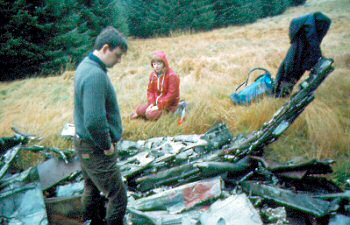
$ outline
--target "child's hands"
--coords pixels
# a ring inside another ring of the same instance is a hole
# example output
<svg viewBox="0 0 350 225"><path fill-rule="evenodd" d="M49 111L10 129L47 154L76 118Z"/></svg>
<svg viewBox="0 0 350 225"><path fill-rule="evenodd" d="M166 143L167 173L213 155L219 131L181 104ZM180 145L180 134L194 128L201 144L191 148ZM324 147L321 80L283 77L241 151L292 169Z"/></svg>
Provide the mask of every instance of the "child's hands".
<svg viewBox="0 0 350 225"><path fill-rule="evenodd" d="M158 110L158 106L156 106L152 104L150 104L146 110L146 112L148 112Z"/></svg>
<svg viewBox="0 0 350 225"><path fill-rule="evenodd" d="M153 107L149 107L149 111L153 111L158 110L158 106L151 106Z"/></svg>

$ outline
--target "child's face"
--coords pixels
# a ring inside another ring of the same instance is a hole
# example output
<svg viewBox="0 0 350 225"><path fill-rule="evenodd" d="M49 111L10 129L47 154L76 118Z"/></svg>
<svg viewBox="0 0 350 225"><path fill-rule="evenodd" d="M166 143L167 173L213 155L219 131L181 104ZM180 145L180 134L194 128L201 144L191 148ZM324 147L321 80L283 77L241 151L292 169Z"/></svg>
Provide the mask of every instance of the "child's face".
<svg viewBox="0 0 350 225"><path fill-rule="evenodd" d="M152 66L155 72L158 73L162 72L164 68L164 66L163 62L159 61L154 61L152 64Z"/></svg>

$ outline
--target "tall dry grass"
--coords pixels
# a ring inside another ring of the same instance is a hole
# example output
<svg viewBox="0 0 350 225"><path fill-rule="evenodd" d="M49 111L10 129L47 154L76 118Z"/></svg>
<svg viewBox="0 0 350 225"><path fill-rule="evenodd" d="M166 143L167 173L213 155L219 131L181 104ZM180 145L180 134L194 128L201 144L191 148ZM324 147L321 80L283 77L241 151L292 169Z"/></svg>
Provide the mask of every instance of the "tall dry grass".
<svg viewBox="0 0 350 225"><path fill-rule="evenodd" d="M174 33L169 37L149 39L131 39L129 52L120 64L114 67L109 73L116 88L123 119L124 131L124 139L136 140L159 136L171 136L181 134L203 133L217 122L225 122L230 128L233 134L247 133L257 129L266 121L270 119L273 114L286 100L267 98L248 107L234 106L228 97L239 83L243 81L251 68L259 66L266 68L275 74L289 47L288 30L291 19L311 12L321 11L331 17L333 23L322 44L324 55L335 59L336 69L317 91L315 100L280 139L266 150L267 156L272 159L285 161L297 156L309 158L332 158L338 160L336 167L336 178L342 181L350 175L349 157L350 135L350 109L349 105L350 69L350 2L346 0L309 0L305 5L289 9L283 15L263 19L253 24L242 26L235 26L202 33ZM12 136L10 127L14 125L23 131L43 137L42 144L64 148L70 147L71 143L64 140L59 136L64 123L72 122L73 96L73 83L74 71L69 71L61 76L55 77L30 79L0 84L0 136ZM183 125L178 127L176 119L173 115L166 115L156 122L149 122L140 120L130 121L128 117L137 105L146 101L146 89L150 67L150 53L156 50L166 51L172 68L181 76L181 97L190 103L190 110Z"/></svg>

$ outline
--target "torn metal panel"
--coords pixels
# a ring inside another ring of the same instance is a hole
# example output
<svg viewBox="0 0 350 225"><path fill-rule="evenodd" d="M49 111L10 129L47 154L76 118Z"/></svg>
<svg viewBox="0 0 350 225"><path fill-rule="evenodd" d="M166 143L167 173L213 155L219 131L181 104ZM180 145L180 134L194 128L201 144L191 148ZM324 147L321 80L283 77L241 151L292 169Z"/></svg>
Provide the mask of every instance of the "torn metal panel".
<svg viewBox="0 0 350 225"><path fill-rule="evenodd" d="M66 217L75 218L79 218L82 214L82 210L81 195L77 195L79 196L65 197L59 197L49 198L45 199L46 209L47 207L47 212L49 216L49 220L51 220L51 217L55 217L60 216L63 218Z"/></svg>
<svg viewBox="0 0 350 225"><path fill-rule="evenodd" d="M133 224L139 225L144 224L150 224L157 225L162 224L162 218L161 218L164 214L166 215L169 213L166 211L154 211L152 216L151 213L151 212L144 213L144 212L131 208L127 208L127 212L129 213L129 217L128 220ZM180 219L179 217L181 216L177 215L174 215L176 216L171 216L173 217L169 219Z"/></svg>
<svg viewBox="0 0 350 225"><path fill-rule="evenodd" d="M322 225L327 223L323 222L325 223L317 223L316 218L315 218L308 214L304 213L300 211L294 210L286 207L287 216L288 224L293 225ZM327 217L324 217L319 220L321 220ZM279 225L278 223L277 225Z"/></svg>
<svg viewBox="0 0 350 225"><path fill-rule="evenodd" d="M33 224L44 225L48 224L48 222L44 200L41 188L39 183L31 183L21 187L13 188L13 189L0 193L0 216L6 224L16 224L31 225Z"/></svg>
<svg viewBox="0 0 350 225"><path fill-rule="evenodd" d="M75 125L71 123L66 123L63 128L61 132L61 136L68 138L73 138L75 135Z"/></svg>
<svg viewBox="0 0 350 225"><path fill-rule="evenodd" d="M201 175L204 177L216 176L223 173L227 173L231 175L239 175L243 173L248 171L251 167L252 165L249 160L245 158L235 163L225 162L202 162L194 163L194 167L198 167L201 171Z"/></svg>
<svg viewBox="0 0 350 225"><path fill-rule="evenodd" d="M350 214L350 205L349 204L344 206L344 211L349 214Z"/></svg>
<svg viewBox="0 0 350 225"><path fill-rule="evenodd" d="M44 162L37 166L40 179L40 182L43 190L47 190L68 177L73 173L81 171L80 162L78 158L73 158L67 165L63 160L55 158L53 158Z"/></svg>
<svg viewBox="0 0 350 225"><path fill-rule="evenodd" d="M122 175L128 179L131 179L145 171L145 173L143 174L152 173L170 168L188 161L197 159L202 155L194 150L196 148L206 146L209 142L200 138L200 135L181 135L183 136L172 137L154 138L144 141L140 141L132 143L123 144L124 140L118 149L123 155L123 159L118 164L120 168ZM138 148L138 154L130 153L134 156L128 157L127 149L129 149L131 144L131 148ZM206 153L205 151L200 153Z"/></svg>
<svg viewBox="0 0 350 225"><path fill-rule="evenodd" d="M149 167L154 160L156 158L148 153L148 152L144 151L125 160L121 161L117 163L120 168L120 171L123 177L127 178L127 179L141 172Z"/></svg>
<svg viewBox="0 0 350 225"><path fill-rule="evenodd" d="M343 192L335 183L322 176L307 176L300 180L294 179L288 179L281 177L280 181L284 183L285 187L290 188L297 191L301 191L313 195L320 195L325 194L338 193Z"/></svg>
<svg viewBox="0 0 350 225"><path fill-rule="evenodd" d="M138 154L139 152L143 150L142 147L142 145L137 142L125 140L122 140L117 143L117 149L118 155L122 161L125 158Z"/></svg>
<svg viewBox="0 0 350 225"><path fill-rule="evenodd" d="M80 218L71 218L66 216L56 215L49 215L49 223L53 225L90 225L90 222L92 221L85 221L85 222Z"/></svg>
<svg viewBox="0 0 350 225"><path fill-rule="evenodd" d="M62 150L54 147L47 147L35 145L36 146L26 147L22 147L21 150L36 152L39 152L50 158L52 156L48 153L51 152L52 152L56 154L62 159L64 160L67 165L68 163L70 158L71 158L75 155L75 151L72 149L66 149Z"/></svg>
<svg viewBox="0 0 350 225"><path fill-rule="evenodd" d="M69 197L82 195L84 190L84 181L80 181L80 182L71 183L64 185L58 186L56 190L56 197Z"/></svg>
<svg viewBox="0 0 350 225"><path fill-rule="evenodd" d="M134 156L126 160L119 162L122 173L128 180L130 184L137 184L140 191L146 191L164 185L176 185L197 180L203 177L211 177L216 176L221 173L218 169L216 173L209 173L208 170L212 172L211 168L207 169L205 164L198 164L198 167L194 167L192 163L213 160L218 157L214 151L218 148L229 142L232 136L225 124L216 125L203 135L185 135L173 137L155 138L149 139L142 144L151 148L142 152L137 154L137 156L143 156L143 159L138 159ZM147 167L141 166L144 162L148 162ZM141 177L134 176L142 173ZM211 163L209 166L218 166ZM205 172L200 173L201 169Z"/></svg>
<svg viewBox="0 0 350 225"><path fill-rule="evenodd" d="M346 200L350 202L350 190L347 190L347 191L339 193L326 194L318 195L314 195L311 197L320 198L318 199L328 200L341 199Z"/></svg>
<svg viewBox="0 0 350 225"><path fill-rule="evenodd" d="M129 207L142 211L166 210L171 213L178 213L192 208L197 205L209 200L217 199L221 195L222 187L223 183L220 177L209 179L187 184L165 191L161 193L152 195L135 201Z"/></svg>
<svg viewBox="0 0 350 225"><path fill-rule="evenodd" d="M38 172L36 168L28 168L27 170L20 173L18 173L8 177L6 177L0 180L0 190L3 191L7 190L12 189L23 186L26 184L34 182L39 180L39 177Z"/></svg>
<svg viewBox="0 0 350 225"><path fill-rule="evenodd" d="M229 225L240 225L238 224L247 225L261 225L263 224L258 213L253 206L245 194L241 194L239 195L232 195L227 198L223 200L218 200L210 206L209 210L203 213L200 217L200 221L202 225L222 224Z"/></svg>
<svg viewBox="0 0 350 225"><path fill-rule="evenodd" d="M260 214L265 224L266 223L270 223L268 224L274 223L272 224L278 225L289 224L288 220L287 219L287 213L284 207L279 207L275 208L264 208L260 210Z"/></svg>
<svg viewBox="0 0 350 225"><path fill-rule="evenodd" d="M333 160L318 160L314 159L310 160L297 162L290 161L292 162L287 162L287 164L278 164L276 163L273 165L267 168L273 172L279 172L296 171L300 171L307 170L309 175L310 174L324 174L331 173L333 172L331 166L335 161Z"/></svg>
<svg viewBox="0 0 350 225"><path fill-rule="evenodd" d="M18 145L8 150L5 154L1 156L0 161L0 181L3 176L4 176L11 164L14 159L20 150L21 146L21 144Z"/></svg>
<svg viewBox="0 0 350 225"><path fill-rule="evenodd" d="M4 137L0 138L0 154L1 154L14 147L17 145L21 144L25 144L29 141L26 138L18 135L14 135L16 136L8 137Z"/></svg>
<svg viewBox="0 0 350 225"><path fill-rule="evenodd" d="M330 221L328 225L349 225L350 223L350 217L345 215L339 214L335 215L337 216L331 217Z"/></svg>
<svg viewBox="0 0 350 225"><path fill-rule="evenodd" d="M206 205L196 207L188 211L177 214L172 214L166 211L150 211L144 212L133 209L128 209L128 224L141 225L149 224L160 225L200 225L200 216L203 212L208 211L209 205L205 204Z"/></svg>
<svg viewBox="0 0 350 225"><path fill-rule="evenodd" d="M195 168L190 164L185 164L187 165L183 165L179 166L153 174L136 179L136 183L138 184L137 188L141 191L145 191L158 187L162 185L167 185L177 183L178 180L183 179L189 176L194 174L189 171L194 171L194 173L200 172L199 171L199 170Z"/></svg>
<svg viewBox="0 0 350 225"><path fill-rule="evenodd" d="M203 135L178 135L180 136L170 137L161 137L153 138L143 141L136 142L144 148L142 149L155 150L166 152L171 154L175 154L181 151L199 146L204 146L208 144L208 142L207 141L202 139L201 136Z"/></svg>
<svg viewBox="0 0 350 225"><path fill-rule="evenodd" d="M188 215L182 214L170 214L169 212L165 211L153 211L143 212L135 209L129 208L128 207L129 219L129 220L132 224L137 225L151 224L156 225L194 225L198 224L198 218L194 218L187 214Z"/></svg>
<svg viewBox="0 0 350 225"><path fill-rule="evenodd" d="M201 139L201 135L197 135L193 134L195 135L179 135L174 137L174 141L177 142L196 143L198 143L200 140Z"/></svg>
<svg viewBox="0 0 350 225"><path fill-rule="evenodd" d="M215 125L211 128L204 134L201 137L201 139L205 140L209 143L208 144L205 148L208 150L219 149L223 146L230 143L230 142L233 138L233 136L225 123L220 123Z"/></svg>
<svg viewBox="0 0 350 225"><path fill-rule="evenodd" d="M319 199L315 199L305 194L298 194L291 191L282 189L275 187L270 186L249 181L245 181L240 184L245 192L251 195L260 196L267 200L274 202L282 206L289 207L312 215L316 217L322 217L330 213L330 203Z"/></svg>
<svg viewBox="0 0 350 225"><path fill-rule="evenodd" d="M26 133L21 132L16 128L15 127L11 127L11 128L15 133L15 135L11 137L0 137L0 154L1 154L11 148L15 147L15 146L20 144L25 145L31 140L35 139L39 139L40 138L36 138L34 135L28 134L24 134Z"/></svg>
<svg viewBox="0 0 350 225"><path fill-rule="evenodd" d="M275 175L278 176L284 177L290 179L296 179L300 180L306 177L308 173L308 171L306 170L302 170L300 171L281 172L276 172Z"/></svg>
<svg viewBox="0 0 350 225"><path fill-rule="evenodd" d="M327 174L333 172L331 166L334 162L334 160L318 160L314 159L310 160L304 160L290 161L284 164L276 162L271 161L263 158L262 157L250 156L250 158L259 162L266 168L272 172L277 176L280 176L293 179L303 179L305 176L313 174Z"/></svg>

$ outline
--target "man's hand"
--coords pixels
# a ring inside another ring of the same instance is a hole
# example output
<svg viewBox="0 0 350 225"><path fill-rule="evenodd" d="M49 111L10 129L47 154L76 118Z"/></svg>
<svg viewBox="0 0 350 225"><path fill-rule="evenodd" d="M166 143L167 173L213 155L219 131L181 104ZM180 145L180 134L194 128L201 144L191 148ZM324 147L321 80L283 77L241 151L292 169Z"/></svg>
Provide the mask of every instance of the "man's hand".
<svg viewBox="0 0 350 225"><path fill-rule="evenodd" d="M115 148L113 143L112 142L110 149L106 150L104 150L104 154L108 156L113 155L115 151Z"/></svg>

